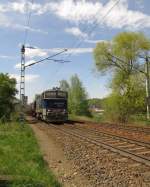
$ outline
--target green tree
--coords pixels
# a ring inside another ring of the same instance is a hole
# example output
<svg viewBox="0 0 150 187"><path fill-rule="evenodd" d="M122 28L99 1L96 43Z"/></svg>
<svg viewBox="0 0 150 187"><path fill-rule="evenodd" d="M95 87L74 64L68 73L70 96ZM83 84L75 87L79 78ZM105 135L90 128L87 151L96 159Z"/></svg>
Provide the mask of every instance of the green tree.
<svg viewBox="0 0 150 187"><path fill-rule="evenodd" d="M147 53L150 49L150 39L145 37L142 33L126 32L125 32L118 34L112 41L108 42L104 42L98 43L95 49L94 50L94 56L96 68L101 72L106 72L111 70L116 71L122 71L126 73L127 74L129 74L133 72L141 71L142 73L141 64L141 60L139 60L140 56L146 55Z"/></svg>
<svg viewBox="0 0 150 187"><path fill-rule="evenodd" d="M117 74L113 80L112 83L112 93L106 101L105 104L105 113L107 116L108 117L118 121L125 122L127 122L131 115L137 114L140 113L144 113L146 109L145 106L145 86L143 76L138 74L139 75L133 75L129 77L127 78L129 79L124 79L124 75L122 74Z"/></svg>
<svg viewBox="0 0 150 187"><path fill-rule="evenodd" d="M14 110L14 104L15 96L17 92L16 87L16 80L12 78L10 78L8 74L6 74L0 73L0 118L6 117L5 118L9 119L11 114Z"/></svg>
<svg viewBox="0 0 150 187"><path fill-rule="evenodd" d="M70 87L68 82L66 80L62 80L58 83L60 84L60 89L64 91L67 91L68 92Z"/></svg>
<svg viewBox="0 0 150 187"><path fill-rule="evenodd" d="M110 42L105 42L97 44L97 45L94 51L95 63L98 71L103 72L113 71L113 77L111 85L112 93L107 101L106 108L107 113L114 117L120 121L126 122L130 116L138 111L143 111L143 107L145 104L145 93L144 84L143 80L145 75L143 68L141 65L142 61L140 60L140 56L145 55L150 49L150 40L140 33L128 32L124 32L119 34Z"/></svg>
<svg viewBox="0 0 150 187"><path fill-rule="evenodd" d="M81 81L80 80L77 75L73 75L70 80L70 83L69 83L65 80L60 81L60 88L63 90L68 92L68 108L70 113L76 115L87 115L89 114L88 107L87 94L84 87L83 86Z"/></svg>

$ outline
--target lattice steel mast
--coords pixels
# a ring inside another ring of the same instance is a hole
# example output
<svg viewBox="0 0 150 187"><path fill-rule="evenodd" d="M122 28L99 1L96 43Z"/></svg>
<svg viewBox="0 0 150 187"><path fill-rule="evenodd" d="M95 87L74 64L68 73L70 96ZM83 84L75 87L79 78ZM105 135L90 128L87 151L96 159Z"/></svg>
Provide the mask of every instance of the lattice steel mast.
<svg viewBox="0 0 150 187"><path fill-rule="evenodd" d="M26 46L22 45L21 52L21 72L20 87L20 100L23 105L24 105L25 99L25 47Z"/></svg>

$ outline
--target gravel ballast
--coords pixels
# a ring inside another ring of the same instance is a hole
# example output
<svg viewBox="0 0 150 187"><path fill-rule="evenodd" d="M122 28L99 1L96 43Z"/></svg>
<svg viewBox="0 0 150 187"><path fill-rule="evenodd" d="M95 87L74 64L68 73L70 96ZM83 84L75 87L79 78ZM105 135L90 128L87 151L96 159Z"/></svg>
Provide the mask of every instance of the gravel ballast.
<svg viewBox="0 0 150 187"><path fill-rule="evenodd" d="M100 186L104 187L130 187L128 186L135 187L150 187L150 167L149 167L125 157L118 154L84 141L76 137L76 138L69 135L65 135L56 129L42 122L38 122L37 124L32 125L35 132L38 131L42 132L43 136L49 138L45 141L49 141L42 152L46 152L47 148L51 142L55 148L57 147L56 154L61 156L55 162L53 157L53 165L50 156L45 158L48 163L49 163L49 167L54 168L55 172L60 180L64 186L83 186L96 187ZM63 171L63 174L60 173Z"/></svg>

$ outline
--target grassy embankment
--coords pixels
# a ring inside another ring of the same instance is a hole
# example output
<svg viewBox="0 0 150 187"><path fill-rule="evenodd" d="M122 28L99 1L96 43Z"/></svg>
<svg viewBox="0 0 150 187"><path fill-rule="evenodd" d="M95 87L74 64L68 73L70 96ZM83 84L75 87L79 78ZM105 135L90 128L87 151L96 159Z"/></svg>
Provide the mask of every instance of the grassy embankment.
<svg viewBox="0 0 150 187"><path fill-rule="evenodd" d="M97 123L104 122L104 120L103 116L95 113L95 114L90 115L92 116L83 116L69 115L69 119L72 120L81 120L82 121L83 120L84 121L97 122Z"/></svg>
<svg viewBox="0 0 150 187"><path fill-rule="evenodd" d="M49 171L40 151L33 133L31 129L28 125L21 126L20 124L14 123L4 124L0 123L0 181L4 180L6 178L12 182L9 186L14 186L21 187L25 186L38 187L57 187L61 186L57 181L51 171Z"/></svg>
<svg viewBox="0 0 150 187"><path fill-rule="evenodd" d="M91 113L93 114L89 117L90 116L81 116L69 115L69 119L72 120L80 120L99 123L118 123L114 121L111 121L113 120L107 118L105 115L97 113ZM146 118L146 114L142 115L144 114L140 115L136 115L132 116L128 123L126 123L134 126L142 126L140 127L144 126L142 127L146 126L144 127L148 126L149 128L150 124L150 120L149 122Z"/></svg>

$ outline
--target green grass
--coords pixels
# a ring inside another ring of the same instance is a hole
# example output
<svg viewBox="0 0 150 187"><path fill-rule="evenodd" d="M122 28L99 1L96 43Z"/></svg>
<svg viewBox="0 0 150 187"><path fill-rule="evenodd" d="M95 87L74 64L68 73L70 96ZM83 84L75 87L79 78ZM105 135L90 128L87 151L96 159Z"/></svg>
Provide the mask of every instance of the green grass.
<svg viewBox="0 0 150 187"><path fill-rule="evenodd" d="M91 113L93 114L89 117L90 116L81 116L69 115L69 119L74 120L81 120L82 121L83 120L84 121L97 122L97 123L104 122L103 116L102 115L95 113Z"/></svg>
<svg viewBox="0 0 150 187"><path fill-rule="evenodd" d="M31 129L28 125L21 126L21 125L16 123L2 124L0 122L0 176L12 176L14 177L14 181L10 186L24 187L28 186L33 187L57 187L61 186L57 181L51 171L49 171L47 165L43 159L42 155L39 150L39 148L33 133Z"/></svg>
<svg viewBox="0 0 150 187"><path fill-rule="evenodd" d="M80 120L99 123L106 123L104 122L111 123L115 123L115 122L109 119L109 121L105 115L103 115L96 113L92 113L91 117L85 116L81 116L69 115L69 119L72 120ZM146 118L146 114L143 114L139 115L135 115L131 116L130 120L128 121L127 125L131 125L135 126L144 127L150 126L150 120L149 122Z"/></svg>
<svg viewBox="0 0 150 187"><path fill-rule="evenodd" d="M142 126L150 126L150 120L147 120L146 118L146 114L137 114L139 115L135 115L131 116L131 120L130 118L129 123L132 123L133 125Z"/></svg>

